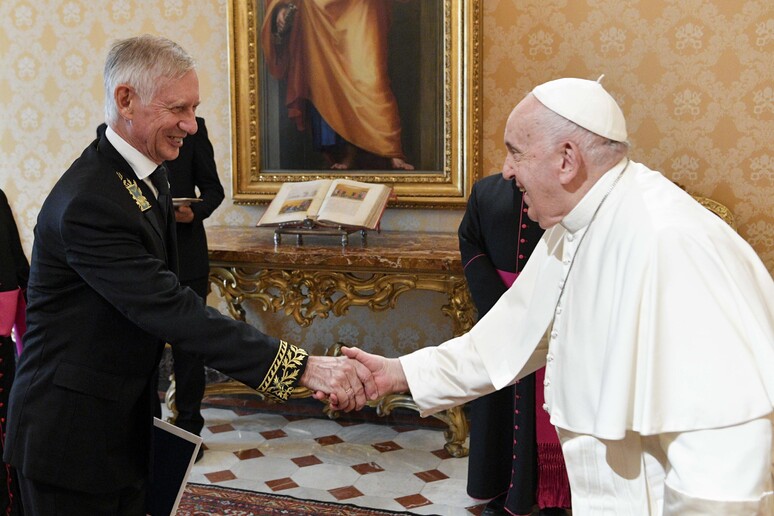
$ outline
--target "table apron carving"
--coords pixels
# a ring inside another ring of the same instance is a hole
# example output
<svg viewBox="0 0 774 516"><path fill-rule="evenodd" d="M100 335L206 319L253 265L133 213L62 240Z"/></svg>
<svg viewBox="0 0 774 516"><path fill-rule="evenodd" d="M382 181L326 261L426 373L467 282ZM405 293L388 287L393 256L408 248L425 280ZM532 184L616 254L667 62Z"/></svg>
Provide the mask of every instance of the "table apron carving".
<svg viewBox="0 0 774 516"><path fill-rule="evenodd" d="M236 319L245 320L244 301L252 301L264 311L283 312L294 319L301 327L308 327L316 317L327 318L331 312L336 316L345 315L351 306L365 306L374 311L382 311L395 308L399 295L411 290L421 290L442 293L448 295L448 303L441 308L444 314L451 318L455 336L465 333L472 327L471 299L464 278L429 274L412 274L389 272L357 273L328 271L269 269L257 269L250 267L221 266L212 264L209 279L227 304L230 315Z"/></svg>
<svg viewBox="0 0 774 516"><path fill-rule="evenodd" d="M246 321L245 302L263 311L291 315L297 324L306 328L317 318L346 315L352 306L368 307L372 311L377 312L395 308L399 297L405 292L416 290L445 294L447 301L440 309L452 321L454 337L463 334L471 329L475 321L475 311L461 266L456 234L383 233L370 236L367 246L314 245L307 242L303 247L275 246L271 232L261 228L210 227L207 231L210 254L210 284L224 301L231 317ZM447 424L445 449L453 456L459 457L467 455L465 443L468 433L468 423L462 407L456 407L433 416ZM381 415L387 415L395 408L419 409L409 394L386 396L369 404ZM256 393L237 381L207 385L206 394ZM300 387L291 396L297 398L310 396L312 392ZM174 385L167 394L168 403L173 405ZM336 345L327 350L329 354L337 354L340 348ZM325 410L331 418L337 416L325 406Z"/></svg>

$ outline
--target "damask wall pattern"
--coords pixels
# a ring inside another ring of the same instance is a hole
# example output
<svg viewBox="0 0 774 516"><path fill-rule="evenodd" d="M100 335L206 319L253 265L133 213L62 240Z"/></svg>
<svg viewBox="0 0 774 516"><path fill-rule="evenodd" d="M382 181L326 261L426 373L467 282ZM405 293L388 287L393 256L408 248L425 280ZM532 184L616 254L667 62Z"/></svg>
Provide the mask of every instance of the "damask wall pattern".
<svg viewBox="0 0 774 516"><path fill-rule="evenodd" d="M774 74L774 2L768 0L484 0L484 14L484 136L484 170L498 170L504 153L501 136L509 110L535 85L562 76L596 79L604 73L603 85L617 98L627 118L633 159L658 170L694 194L711 197L727 205L734 212L740 234L754 247L772 273L774 269Z"/></svg>
<svg viewBox="0 0 774 516"><path fill-rule="evenodd" d="M659 170L694 193L712 197L729 206L736 215L740 231L774 272L774 66L774 3L768 0L483 0L483 174L499 171L503 156L502 133L509 110L536 84L562 76L593 78L605 73L604 84L620 102L628 118L633 158ZM263 207L234 205L230 200L231 158L226 0L110 0L3 0L0 6L0 186L9 196L28 256L37 212L51 186L94 136L103 115L102 68L109 45L115 39L143 33L161 34L179 42L198 60L202 103L199 113L207 119L221 179L228 192L226 200L210 219L210 224L250 226L260 217ZM422 345L437 343L451 335L450 324L438 311L426 309L443 303L442 295L406 294L393 311L373 315L362 309L364 317L322 320L303 330L282 315L249 314L250 320L271 333L284 336L316 352L332 342L365 343L378 352L397 354ZM383 220L383 228L404 230L455 231L462 216L462 210L389 210Z"/></svg>
<svg viewBox="0 0 774 516"><path fill-rule="evenodd" d="M26 252L30 257L33 229L39 208L56 180L94 137L97 125L103 121L102 69L109 46L116 39L144 33L162 34L179 43L197 59L202 103L198 113L206 119L221 180L227 192L226 199L209 220L209 224L251 226L261 217L264 207L234 205L230 200L231 160L227 19L228 0L90 0L4 0L0 1L0 121L0 187L9 196ZM300 329L291 318L277 315L248 312L248 320L272 335L278 335L318 353L337 340L350 344L369 342L372 350L386 354L399 354L452 336L450 324L439 311L444 299L440 294L413 294L404 295L394 313L370 314L367 309L353 308L352 313L363 312L361 317L323 319L307 329ZM458 211L399 211L385 215L382 226L388 229L455 231L462 214ZM427 312L424 307L429 303L439 309ZM225 309L213 295L210 302ZM429 314L419 321L415 313Z"/></svg>

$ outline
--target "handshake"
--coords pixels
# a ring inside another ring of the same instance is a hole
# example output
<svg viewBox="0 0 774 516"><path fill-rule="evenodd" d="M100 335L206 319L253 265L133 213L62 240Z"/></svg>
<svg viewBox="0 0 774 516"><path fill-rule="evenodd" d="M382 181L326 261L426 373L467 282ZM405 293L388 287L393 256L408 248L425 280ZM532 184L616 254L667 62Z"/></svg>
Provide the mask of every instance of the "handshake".
<svg viewBox="0 0 774 516"><path fill-rule="evenodd" d="M332 409L348 412L352 410L360 410L367 402L395 392L404 392L408 390L408 384L402 367L398 358L391 359L367 353L357 348L342 347L342 356L337 357L319 356L308 356L307 364L299 384L312 390L314 398L322 401L327 399Z"/></svg>

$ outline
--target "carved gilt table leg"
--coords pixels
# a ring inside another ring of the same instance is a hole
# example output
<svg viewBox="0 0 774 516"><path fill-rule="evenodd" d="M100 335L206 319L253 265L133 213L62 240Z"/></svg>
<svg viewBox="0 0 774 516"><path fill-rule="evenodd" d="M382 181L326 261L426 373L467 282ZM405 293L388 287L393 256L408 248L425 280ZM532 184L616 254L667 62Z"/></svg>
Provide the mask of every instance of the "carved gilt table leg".
<svg viewBox="0 0 774 516"><path fill-rule="evenodd" d="M244 321L246 313L241 303L247 299L257 302L263 310L275 312L282 310L293 317L300 326L308 326L317 317L327 317L329 311L340 317L352 306L366 306L375 312L394 307L397 299L402 293L413 289L438 292L448 295L448 303L442 307L442 312L452 320L454 337L470 330L474 323L473 305L467 285L463 277L446 277L397 273L375 273L365 279L352 274L339 272L264 270L253 272L234 267L212 266L209 279L226 303L229 313L233 318ZM458 406L433 416L447 424L445 449L454 457L465 457L469 451L465 445L469 429L463 406ZM409 394L387 395L369 403L381 417L389 415L394 408L406 408L419 412L418 407ZM205 394L257 394L254 390L236 381L207 385ZM290 398L309 398L312 392L305 388L296 388ZM325 353L338 357L341 344L336 344ZM174 406L174 393L167 392L167 406ZM329 411L327 404L323 410L331 419L338 416L337 411ZM270 292L271 288L281 290L280 298ZM342 294L337 300L333 299L334 294Z"/></svg>

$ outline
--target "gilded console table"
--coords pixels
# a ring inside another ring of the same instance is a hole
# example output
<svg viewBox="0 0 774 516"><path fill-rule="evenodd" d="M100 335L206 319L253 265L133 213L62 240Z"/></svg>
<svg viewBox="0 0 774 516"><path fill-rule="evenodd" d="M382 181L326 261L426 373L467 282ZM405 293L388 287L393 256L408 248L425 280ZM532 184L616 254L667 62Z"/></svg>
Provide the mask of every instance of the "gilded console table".
<svg viewBox="0 0 774 516"><path fill-rule="evenodd" d="M447 295L447 303L440 308L451 320L455 337L467 332L474 323L474 308L464 277L460 260L457 235L453 233L369 232L365 244L356 239L346 246L342 246L338 239L327 237L306 237L302 246L286 241L275 245L272 229L215 226L207 228L211 285L223 298L232 317L245 321L244 302L249 300L265 311L282 312L292 317L301 326L307 327L317 318L327 318L331 313L337 316L345 315L351 306L365 306L376 312L394 308L401 294L410 290L421 290L441 293ZM447 425L446 450L455 457L468 454L464 444L468 433L468 423L460 406L435 415ZM390 395L371 403L380 415L387 415L396 407L418 409L409 395ZM236 382L207 386L207 393L255 392ZM293 397L310 396L309 390L299 389Z"/></svg>

